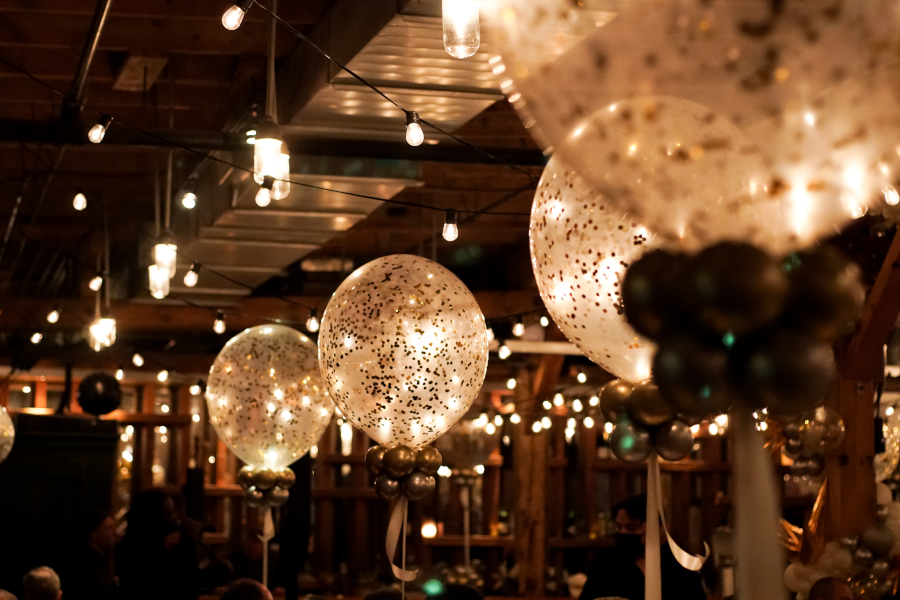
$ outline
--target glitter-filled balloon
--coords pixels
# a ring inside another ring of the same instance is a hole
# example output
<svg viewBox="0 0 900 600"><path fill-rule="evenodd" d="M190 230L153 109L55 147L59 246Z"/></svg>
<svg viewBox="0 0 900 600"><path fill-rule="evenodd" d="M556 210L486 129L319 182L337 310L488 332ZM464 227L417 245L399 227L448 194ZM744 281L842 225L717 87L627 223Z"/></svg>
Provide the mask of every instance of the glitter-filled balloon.
<svg viewBox="0 0 900 600"><path fill-rule="evenodd" d="M321 380L315 343L296 330L280 325L264 325L247 329L228 341L213 363L207 384L206 399L211 422L220 438L239 458L254 467L280 471L304 455L320 438L333 414L334 406Z"/></svg>
<svg viewBox="0 0 900 600"><path fill-rule="evenodd" d="M471 470L480 465L484 465L499 441L500 433L498 429L484 417L460 421L451 428L435 442L435 446L440 452L444 464L453 469Z"/></svg>
<svg viewBox="0 0 900 600"><path fill-rule="evenodd" d="M473 295L457 277L441 265L421 257L406 255L393 255L377 259L360 267L343 282L332 297L323 315L319 338L320 367L331 397L349 421L382 445L405 444L415 449L432 442L465 415L478 393L484 380L488 358L488 342L484 317Z"/></svg>
<svg viewBox="0 0 900 600"><path fill-rule="evenodd" d="M590 359L619 378L635 383L648 379L655 345L635 332L624 317L621 298L621 282L629 265L652 247L651 234L632 217L613 208L606 199L554 156L547 165L538 186L531 212L530 243L533 270L540 294L552 318L569 340Z"/></svg>
<svg viewBox="0 0 900 600"><path fill-rule="evenodd" d="M15 439L15 430L10 415L5 407L0 407L0 462L3 462L8 456L12 449Z"/></svg>
<svg viewBox="0 0 900 600"><path fill-rule="evenodd" d="M779 254L801 246L864 214L871 202L894 193L900 175L898 85L900 62L900 7L891 0L858 0L854 2L773 2L769 0L596 0L575 3L556 0L484 0L481 14L490 25L501 56L491 60L502 87L540 144L551 147L619 210L631 212L662 239L694 249L725 239L748 241Z"/></svg>

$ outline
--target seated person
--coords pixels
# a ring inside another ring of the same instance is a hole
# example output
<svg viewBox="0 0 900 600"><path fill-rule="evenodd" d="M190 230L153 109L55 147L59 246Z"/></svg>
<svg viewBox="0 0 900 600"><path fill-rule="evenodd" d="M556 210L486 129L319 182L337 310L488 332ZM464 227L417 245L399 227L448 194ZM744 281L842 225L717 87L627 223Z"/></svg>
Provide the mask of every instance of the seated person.
<svg viewBox="0 0 900 600"><path fill-rule="evenodd" d="M236 580L228 585L220 600L274 600L270 591L260 583L251 579L244 578Z"/></svg>
<svg viewBox="0 0 900 600"><path fill-rule="evenodd" d="M854 600L854 596L847 582L833 577L827 577L817 580L810 589L809 600Z"/></svg>
<svg viewBox="0 0 900 600"><path fill-rule="evenodd" d="M60 579L54 570L47 566L43 566L34 569L28 572L23 579L24 596L25 600L61 600L62 595Z"/></svg>
<svg viewBox="0 0 900 600"><path fill-rule="evenodd" d="M646 495L640 495L624 500L613 507L616 530L616 551L598 562L590 572L579 600L594 600L598 598L615 597L631 600L645 600ZM707 596L704 590L699 573L687 570L677 562L667 544L663 543L661 549L661 583L663 600L706 600ZM661 531L661 541L666 540Z"/></svg>

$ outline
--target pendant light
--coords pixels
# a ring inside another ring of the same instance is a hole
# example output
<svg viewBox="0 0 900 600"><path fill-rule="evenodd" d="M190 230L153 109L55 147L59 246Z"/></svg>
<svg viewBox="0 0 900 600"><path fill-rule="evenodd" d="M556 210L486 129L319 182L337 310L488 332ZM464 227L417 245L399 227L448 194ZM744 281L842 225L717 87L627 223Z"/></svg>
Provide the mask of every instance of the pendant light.
<svg viewBox="0 0 900 600"><path fill-rule="evenodd" d="M458 59L468 58L476 53L480 45L480 30L478 4L477 0L442 0L442 18L444 47L448 54Z"/></svg>
<svg viewBox="0 0 900 600"><path fill-rule="evenodd" d="M108 206L104 198L104 243L105 265L102 289L96 291L95 302L95 316L93 321L88 327L88 341L91 348L96 352L114 345L116 338L116 322L110 313L110 300L109 277L110 255L108 214ZM104 308L101 312L101 294L105 295ZM98 256L98 272L100 265L100 261Z"/></svg>
<svg viewBox="0 0 900 600"><path fill-rule="evenodd" d="M279 200L287 197L290 192L290 156L277 121L276 77L275 73L276 25L274 18L269 16L269 38L266 107L266 116L257 128L254 149L254 180L262 186L267 176L273 178L274 182L267 196L273 200ZM276 0L271 0L271 12L276 13ZM269 203L256 201L261 207Z"/></svg>

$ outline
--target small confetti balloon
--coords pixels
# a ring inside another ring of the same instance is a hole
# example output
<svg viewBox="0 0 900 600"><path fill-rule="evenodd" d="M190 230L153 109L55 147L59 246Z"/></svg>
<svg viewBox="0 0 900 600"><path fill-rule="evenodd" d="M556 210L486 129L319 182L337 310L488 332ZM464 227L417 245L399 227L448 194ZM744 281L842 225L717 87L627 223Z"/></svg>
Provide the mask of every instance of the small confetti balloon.
<svg viewBox="0 0 900 600"><path fill-rule="evenodd" d="M5 407L0 406L0 462L3 462L8 456L12 449L15 439L15 430L10 415Z"/></svg>
<svg viewBox="0 0 900 600"><path fill-rule="evenodd" d="M473 295L457 277L439 264L417 256L393 255L377 259L360 267L343 282L331 299L323 315L319 339L320 368L331 396L346 418L379 443L388 446L403 444L416 449L432 442L456 423L466 413L478 394L485 377L488 358L488 342L484 317Z"/></svg>
<svg viewBox="0 0 900 600"><path fill-rule="evenodd" d="M655 344L635 332L624 317L621 296L621 282L629 265L652 247L652 235L632 217L613 208L606 199L554 156L545 169L537 190L531 212L530 243L533 270L540 294L552 318L569 340L591 360L619 378L634 383L649 379Z"/></svg>
<svg viewBox="0 0 900 600"><path fill-rule="evenodd" d="M632 0L625 2L562 2L558 0L483 0L482 16L492 27L492 40L501 55L490 60L503 90L541 146L551 147L619 210L633 213L662 239L693 250L726 239L746 241L780 254L803 246L862 216L878 198L894 199L900 179L898 85L900 54L900 7L894 0L857 0L853 2L774 2L770 0Z"/></svg>
<svg viewBox="0 0 900 600"><path fill-rule="evenodd" d="M321 380L315 343L296 330L280 325L264 325L247 329L228 341L213 363L207 384L206 397L210 420L220 438L243 461L254 467L281 470L303 456L320 438L333 414L334 406Z"/></svg>

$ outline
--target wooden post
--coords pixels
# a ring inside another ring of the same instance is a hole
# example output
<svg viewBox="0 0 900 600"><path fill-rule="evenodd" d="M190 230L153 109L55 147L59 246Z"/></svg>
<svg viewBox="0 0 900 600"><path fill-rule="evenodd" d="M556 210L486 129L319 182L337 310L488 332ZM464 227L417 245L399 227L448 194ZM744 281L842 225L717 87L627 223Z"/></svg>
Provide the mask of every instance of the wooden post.
<svg viewBox="0 0 900 600"><path fill-rule="evenodd" d="M34 408L47 408L47 385L46 380L36 380L34 383Z"/></svg>

